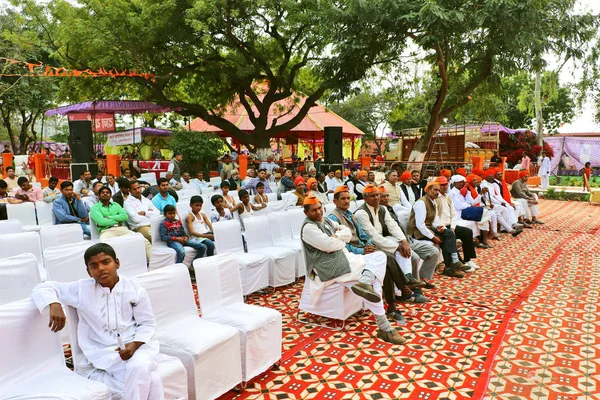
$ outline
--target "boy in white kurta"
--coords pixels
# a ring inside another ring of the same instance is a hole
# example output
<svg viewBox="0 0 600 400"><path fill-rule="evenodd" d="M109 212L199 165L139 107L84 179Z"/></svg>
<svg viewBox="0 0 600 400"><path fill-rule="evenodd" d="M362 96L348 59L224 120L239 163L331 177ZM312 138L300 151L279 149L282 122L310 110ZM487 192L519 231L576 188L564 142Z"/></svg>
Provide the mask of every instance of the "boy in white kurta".
<svg viewBox="0 0 600 400"><path fill-rule="evenodd" d="M32 297L40 312L49 313L51 330L57 332L64 328L66 318L60 304L71 306L77 309L79 320L77 328L77 337L83 353L91 365L79 373L90 379L99 381L105 384L114 392L122 392L125 400L158 399L164 398L161 378L157 372L158 341L153 340L156 324L150 301L144 288L127 278L116 273L120 265L113 248L109 244L99 243L90 247L85 253L84 257L88 272L92 279L82 279L76 282L66 283L49 281L38 284L32 292Z"/></svg>

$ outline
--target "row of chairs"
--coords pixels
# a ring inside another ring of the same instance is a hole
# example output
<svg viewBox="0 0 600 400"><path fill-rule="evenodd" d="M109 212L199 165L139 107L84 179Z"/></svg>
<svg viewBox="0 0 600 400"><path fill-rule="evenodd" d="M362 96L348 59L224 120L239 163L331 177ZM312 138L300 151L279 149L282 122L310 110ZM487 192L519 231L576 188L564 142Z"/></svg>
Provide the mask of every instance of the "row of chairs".
<svg viewBox="0 0 600 400"><path fill-rule="evenodd" d="M202 313L199 318L187 267L180 264L136 275L134 270L119 270L120 274L134 278L147 290L157 319L156 339L160 342L161 354L177 358L179 362L168 362L158 371L164 381L166 398L214 399L243 382L247 382L277 363L281 359L282 317L277 310L244 304L238 265L235 258L228 253L213 257L195 260L194 267L198 282L198 296ZM30 298L31 290L40 280L36 273L35 257L29 253L0 261L0 291L3 295L0 301L0 340L4 356L0 372L0 398L5 398L52 394L55 398L108 399L111 395L102 384L84 379L66 369L59 335L51 333L47 325L47 316L40 315ZM73 362L77 373L88 363L77 342L77 312L69 307L67 311ZM28 286L27 290L16 289L12 277L19 274L19 284Z"/></svg>

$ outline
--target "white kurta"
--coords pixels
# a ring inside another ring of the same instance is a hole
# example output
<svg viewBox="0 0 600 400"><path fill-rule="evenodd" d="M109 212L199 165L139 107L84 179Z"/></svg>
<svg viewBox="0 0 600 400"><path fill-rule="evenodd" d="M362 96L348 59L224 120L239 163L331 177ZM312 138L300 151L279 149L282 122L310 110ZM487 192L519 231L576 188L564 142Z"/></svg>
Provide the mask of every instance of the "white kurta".
<svg viewBox="0 0 600 400"><path fill-rule="evenodd" d="M470 191L467 191L467 195L463 196L458 188L451 188L450 194L453 204L458 215L461 216L464 209L472 206L477 203L481 201L481 197L479 194L475 200L471 197ZM484 210L481 221L474 221L479 229L485 231L490 231L490 226L491 216L489 210Z"/></svg>
<svg viewBox="0 0 600 400"><path fill-rule="evenodd" d="M542 189L547 189L549 186L550 164L550 160L547 156L542 159L540 167L538 174L540 177Z"/></svg>

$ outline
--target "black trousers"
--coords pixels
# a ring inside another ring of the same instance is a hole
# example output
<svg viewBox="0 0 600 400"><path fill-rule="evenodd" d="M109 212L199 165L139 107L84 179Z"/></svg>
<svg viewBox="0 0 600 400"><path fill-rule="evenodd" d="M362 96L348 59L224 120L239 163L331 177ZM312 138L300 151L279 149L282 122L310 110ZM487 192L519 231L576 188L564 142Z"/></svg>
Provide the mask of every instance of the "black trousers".
<svg viewBox="0 0 600 400"><path fill-rule="evenodd" d="M435 235L442 240L442 244L440 246L443 256L445 266L449 267L453 264L451 255L456 252L457 254L456 237L454 233L451 229L446 228L443 232L439 233L436 229Z"/></svg>
<svg viewBox="0 0 600 400"><path fill-rule="evenodd" d="M396 260L392 254L385 253L387 258L386 269L386 273L384 279L382 290L383 290L384 297L389 307L393 309L395 302L395 287L401 288L406 286L407 281Z"/></svg>
<svg viewBox="0 0 600 400"><path fill-rule="evenodd" d="M0 204L0 220L6 220L8 219L7 215L6 204Z"/></svg>
<svg viewBox="0 0 600 400"><path fill-rule="evenodd" d="M469 228L457 225L455 229L455 234L456 238L462 240L463 258L462 262L468 262L472 259L477 257L474 245L473 238L473 231Z"/></svg>

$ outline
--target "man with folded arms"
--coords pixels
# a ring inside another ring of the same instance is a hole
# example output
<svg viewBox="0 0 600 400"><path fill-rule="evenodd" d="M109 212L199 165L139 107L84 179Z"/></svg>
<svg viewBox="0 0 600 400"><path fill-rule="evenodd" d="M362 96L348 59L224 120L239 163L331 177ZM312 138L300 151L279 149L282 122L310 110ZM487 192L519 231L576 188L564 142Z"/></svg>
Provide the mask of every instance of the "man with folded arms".
<svg viewBox="0 0 600 400"><path fill-rule="evenodd" d="M386 266L386 257L384 253L378 251L365 255L353 254L348 251L346 245L351 239L351 233L349 229L327 218L323 218L324 209L316 196L305 197L303 204L306 218L301 229L301 238L305 251L308 276L310 277L310 297L313 304L318 300L324 288L334 283L338 283L350 288L355 294L363 298L367 307L374 314L378 327L377 337L382 340L394 344L405 344L406 340L393 328L386 317L381 295Z"/></svg>
<svg viewBox="0 0 600 400"><path fill-rule="evenodd" d="M132 182L130 186L130 195L124 203L124 208L128 216L128 224L131 230L135 232L140 233L151 243L152 242L151 231L151 218L162 215L150 200L142 196L142 188L138 182Z"/></svg>
<svg viewBox="0 0 600 400"><path fill-rule="evenodd" d="M437 216L437 207L435 201L439 197L440 187L439 183L435 181L430 181L425 188L425 195L416 202L410 215L408 230L408 234L420 241L430 241L441 247L445 265L444 275L463 279L464 275L461 271L471 269L460 262L457 250L455 233L452 230L445 227L440 221Z"/></svg>

